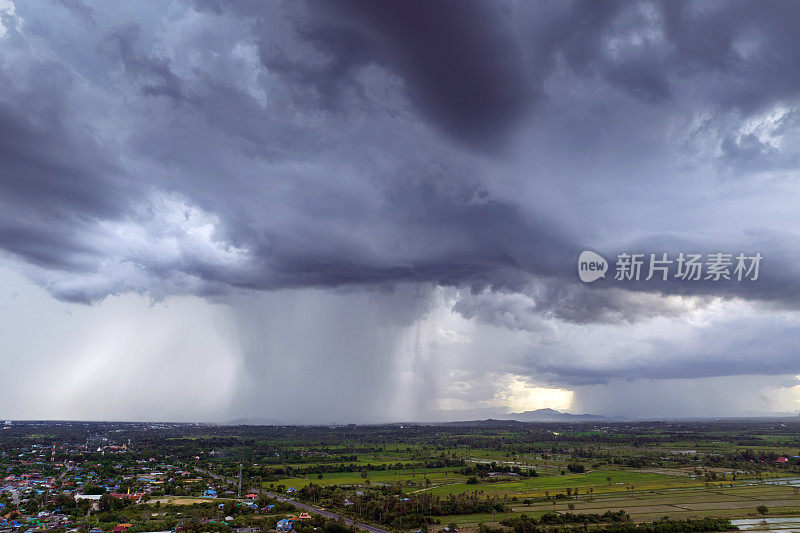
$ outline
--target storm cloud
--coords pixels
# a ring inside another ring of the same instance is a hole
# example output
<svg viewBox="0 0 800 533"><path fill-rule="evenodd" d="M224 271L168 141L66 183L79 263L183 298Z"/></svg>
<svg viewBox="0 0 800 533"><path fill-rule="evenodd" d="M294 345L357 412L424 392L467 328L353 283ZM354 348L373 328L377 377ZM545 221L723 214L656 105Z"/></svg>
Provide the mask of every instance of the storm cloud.
<svg viewBox="0 0 800 533"><path fill-rule="evenodd" d="M610 401L595 388L618 382L769 376L781 381L800 373L795 345L800 299L797 169L800 164L800 36L796 3L596 2L313 2L305 3L188 1L89 5L73 2L0 2L0 249L6 263L60 304L98 310L119 299L142 298L156 306L190 297L200 305L227 305L241 337L232 349L257 377L300 368L280 359L311 364L330 346L328 374L346 382L360 365L381 378L346 400L394 391L353 419L439 417L436 405L501 407L508 383L555 389L588 391L606 407ZM620 253L759 253L764 257L758 281L613 281L613 259ZM594 249L612 262L608 279L585 285L575 275L580 251ZM229 399L232 416L246 404L258 415L258 389L243 372ZM291 323L263 321L294 303L307 311ZM293 420L303 420L320 398L311 396L306 407L283 406ZM356 340L344 332L360 325L365 333ZM334 404L315 421L337 418ZM404 394L422 399L402 408Z"/></svg>

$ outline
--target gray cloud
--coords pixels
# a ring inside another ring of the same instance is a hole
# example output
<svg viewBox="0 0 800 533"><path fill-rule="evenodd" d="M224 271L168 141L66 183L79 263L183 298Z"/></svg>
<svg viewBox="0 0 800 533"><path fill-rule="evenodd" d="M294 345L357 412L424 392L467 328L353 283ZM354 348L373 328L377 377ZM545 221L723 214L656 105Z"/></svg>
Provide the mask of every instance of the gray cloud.
<svg viewBox="0 0 800 533"><path fill-rule="evenodd" d="M0 249L51 295L66 302L98 302L111 295L139 293L156 300L195 294L247 309L243 294L261 291L333 291L349 304L324 303L354 324L365 317L353 309L375 294L391 303L416 286L419 301L457 293L438 305L479 327L495 328L509 337L498 371L537 376L555 386L588 386L620 379L795 373L792 323L749 333L740 344L701 352L653 340L631 360L594 366L580 356L580 348L553 334L567 327L579 339L591 338L594 328L615 327L613 350L624 350L624 329L664 319L677 328L696 310L744 302L763 313L795 312L800 301L797 240L798 96L796 10L795 4L564 2L516 3L442 2L417 6L354 2L294 4L198 2L86 5L75 1L55 3L22 2L2 17L0 75ZM574 264L582 249L594 249L610 259L620 252L760 252L764 258L759 282L579 283ZM372 309L405 329L433 313L427 305L402 305L395 315L378 303ZM396 350L402 331L354 347L360 353ZM436 373L420 363L421 376ZM246 356L256 367L260 355Z"/></svg>
<svg viewBox="0 0 800 533"><path fill-rule="evenodd" d="M610 385L578 387L577 392L578 399L576 407L578 411L588 409L614 416L640 418L737 417L796 416L796 405L787 404L786 398L793 399L797 391L797 379L793 376L771 376L747 375L742 376L719 378L641 380L635 381L615 380Z"/></svg>
<svg viewBox="0 0 800 533"><path fill-rule="evenodd" d="M564 97L555 90L565 72L586 84L599 83L609 98L641 100L661 120L687 109L667 102L688 96L697 106L714 96L720 120L735 128L719 103L735 106L735 117L784 101L792 84L775 84L746 101L753 74L777 78L769 45L777 34L764 31L784 13L776 7L749 19L737 18L748 6L739 3L709 12L689 5L649 4L538 5L535 14L530 6L469 4L427 6L423 13L385 4L321 4L288 10L259 3L220 7L202 3L175 6L183 15L170 19L175 31L165 32L160 11L155 6L135 15L110 7L90 13L96 27L88 36L72 34L75 51L56 50L46 35L27 29L47 22L47 11L23 10L6 32L11 46L48 50L52 58L45 63L22 54L4 66L3 74L16 89L5 98L3 149L8 192L24 201L16 220L34 218L5 231L5 248L46 267L81 269L96 276L90 256L101 262L105 252L87 241L97 240L92 223L107 224L149 216L130 206L155 191L180 195L215 219L212 241L246 250L247 267L208 263L189 254L166 267L157 256L119 257L120 262L134 263L143 280L106 291L149 290L148 276L156 280L187 275L198 282L172 289L217 292L227 287L264 288L381 284L414 281L518 291L537 281L538 310L580 322L591 321L589 314L635 316L635 300L577 286L569 269L576 253L594 242L556 214L537 211L559 189L547 190L551 164L571 158L564 151L544 157L529 178L540 198L530 203L498 194L509 174L532 172L516 156L508 155L513 167L498 172L496 160L482 156L480 147L505 143L526 119L534 130L558 125L550 108ZM650 286L643 290L670 293L725 294L765 299L795 297L792 265L781 265L782 279L772 279L777 269L753 286L686 285ZM718 144L728 166L748 167L755 159L781 155L789 148L769 145L754 131L720 135ZM628 124L615 108L582 130L595 138L573 148L595 154L600 129L653 129L644 122ZM66 211L58 221L78 228L73 238L48 239L53 221L24 213L35 207ZM36 114L10 110L31 94L45 106ZM769 134L783 138L797 131L785 115ZM100 119L122 132L110 140L99 138ZM741 79L726 96L717 90L719 79ZM707 23L723 15L732 23L709 34ZM656 159L671 157L666 144L653 140ZM101 112L82 118L90 94ZM686 243L703 248L713 245L691 236ZM73 6L64 13L76 15L75 28L86 28ZM83 299L102 297L102 291L90 290ZM77 265L74 250L88 250ZM708 73L703 84L696 81L700 71ZM642 160L633 152L627 165ZM76 286L70 298L82 299ZM663 169L668 177L680 169Z"/></svg>
<svg viewBox="0 0 800 533"><path fill-rule="evenodd" d="M356 2L312 5L320 13L314 13L306 26L301 26L300 34L325 50L332 58L324 77L329 80L349 71L358 64L373 62L385 65L402 76L409 95L429 121L435 124L454 137L475 145L496 145L509 129L522 118L535 93L536 85L527 72L522 49L507 30L512 11L476 2L437 2L416 6L387 3Z"/></svg>

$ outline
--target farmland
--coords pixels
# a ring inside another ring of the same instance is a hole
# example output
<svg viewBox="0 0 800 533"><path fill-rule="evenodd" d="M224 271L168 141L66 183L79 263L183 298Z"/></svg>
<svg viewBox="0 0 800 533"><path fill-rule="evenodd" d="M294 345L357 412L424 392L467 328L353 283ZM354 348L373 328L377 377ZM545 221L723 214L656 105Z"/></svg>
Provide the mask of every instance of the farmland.
<svg viewBox="0 0 800 533"><path fill-rule="evenodd" d="M425 505L422 496L444 499L473 494L502 504L500 509L487 513L443 514L434 518L435 522L476 529L479 524L496 525L508 518L523 515L537 517L547 513L596 513L624 510L634 522L648 522L666 517L673 519L709 517L739 518L760 516L759 510L771 516L791 516L800 514L800 496L796 487L800 446L795 426L771 423L651 423L638 426L623 424L598 427L587 426L523 425L511 427L488 423L478 429L450 428L420 435L420 429L408 430L402 445L395 442L375 453L373 444L360 443L366 453L359 453L355 441L348 450L359 457L348 472L322 472L337 465L320 459L310 472L306 462L272 467L274 478L260 483L273 490L320 488L324 504L336 507L337 496L352 501L365 491L391 487L409 501L409 507ZM458 466L425 469L424 462L446 458L460 462ZM279 473L305 467L307 474L287 476ZM785 456L786 463L775 462Z"/></svg>
<svg viewBox="0 0 800 533"><path fill-rule="evenodd" d="M796 419L744 421L539 424L491 421L438 425L326 426L226 426L222 425L45 423L17 424L0 434L5 472L16 482L0 493L0 502L21 513L52 507L55 501L68 508L75 523L102 529L113 525L111 519L141 521L142 530L174 524L225 531L228 513L240 525L269 531L281 518L291 517L294 504L331 515L317 524L334 532L333 520L350 520L386 531L439 531L453 527L465 531L565 531L656 524L664 530L707 530L727 527L727 519L800 517L800 424ZM98 514L79 502L87 494L114 493L130 505L134 493L137 506L127 507L109 503ZM42 478L43 492L30 491L31 475ZM80 506L67 505L63 495L74 495Z"/></svg>

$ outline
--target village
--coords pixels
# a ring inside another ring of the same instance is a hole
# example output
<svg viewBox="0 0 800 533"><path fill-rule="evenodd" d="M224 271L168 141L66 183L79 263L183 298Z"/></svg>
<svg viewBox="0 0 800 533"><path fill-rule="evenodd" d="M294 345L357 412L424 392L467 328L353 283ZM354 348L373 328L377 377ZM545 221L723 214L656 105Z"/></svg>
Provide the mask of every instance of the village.
<svg viewBox="0 0 800 533"><path fill-rule="evenodd" d="M98 533L109 531L115 533L144 531L143 524L120 521L113 523L100 521L116 514L131 515L122 511L139 508L150 510L147 522L171 526L157 531L179 531L193 528L230 530L243 533L268 529L275 531L291 531L296 524L313 520L310 514L253 493L241 494L241 485L229 484L213 478L195 467L202 462L199 455L172 462L159 462L153 457L146 458L129 447L130 441L102 435L92 435L83 443L54 442L50 444L35 443L18 447L4 446L0 454L0 533L52 531ZM6 422L4 431L12 430L12 423ZM288 496L297 491L291 487L285 491Z"/></svg>
<svg viewBox="0 0 800 533"><path fill-rule="evenodd" d="M687 531L725 530L750 521L789 520L800 513L800 459L796 420L785 423L766 422L569 424L557 426L486 421L477 431L474 426L237 426L190 424L8 422L0 432L0 533L143 533L183 531L337 533L353 531L422 533L483 532L575 531L586 524L590 531L647 531L656 522Z"/></svg>

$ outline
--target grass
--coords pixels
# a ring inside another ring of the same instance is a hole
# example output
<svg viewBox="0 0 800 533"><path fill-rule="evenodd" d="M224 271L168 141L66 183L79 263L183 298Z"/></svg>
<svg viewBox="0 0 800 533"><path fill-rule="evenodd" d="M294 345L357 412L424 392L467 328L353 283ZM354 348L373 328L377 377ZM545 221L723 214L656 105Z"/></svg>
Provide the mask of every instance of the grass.
<svg viewBox="0 0 800 533"><path fill-rule="evenodd" d="M670 486L690 484L699 486L703 484L696 481L691 481L685 476L674 476L663 474L630 470L600 470L582 474L572 474L560 476L521 479L517 481L486 483L478 485L469 485L465 483L459 483L434 487L425 491L442 496L468 491L480 490L489 495L528 497L545 497L545 491L549 491L553 496L559 492L566 493L566 488L573 488L584 489L593 488L595 493L606 492L625 492L628 485L633 485L638 488L661 488Z"/></svg>
<svg viewBox="0 0 800 533"><path fill-rule="evenodd" d="M411 481L420 487L424 485L424 481L426 477L433 483L440 484L455 482L462 482L467 479L454 468L446 469L429 469L403 470L370 471L368 477L370 483L383 483L387 484ZM315 474L302 477L285 478L271 483L299 489L311 483L322 485L358 485L365 484L367 480L357 472L346 472L342 473L324 473L321 480ZM269 483L263 485L268 488Z"/></svg>
<svg viewBox="0 0 800 533"><path fill-rule="evenodd" d="M606 493L587 499L583 498L557 501L555 506L551 503L538 503L531 505L512 505L512 512L507 515L502 513L494 515L459 515L440 517L443 524L454 522L468 526L476 526L481 523L498 522L508 516L516 516L523 514L536 517L548 511L569 512L568 503L574 503L576 513L603 513L607 511L625 510L635 522L653 521L667 516L673 519L709 516L731 518L758 517L756 509L759 505L767 505L770 516L793 515L800 513L800 497L795 495L791 487L764 485L738 485L731 488L707 490L703 487L687 487L663 490L639 490L622 494Z"/></svg>

